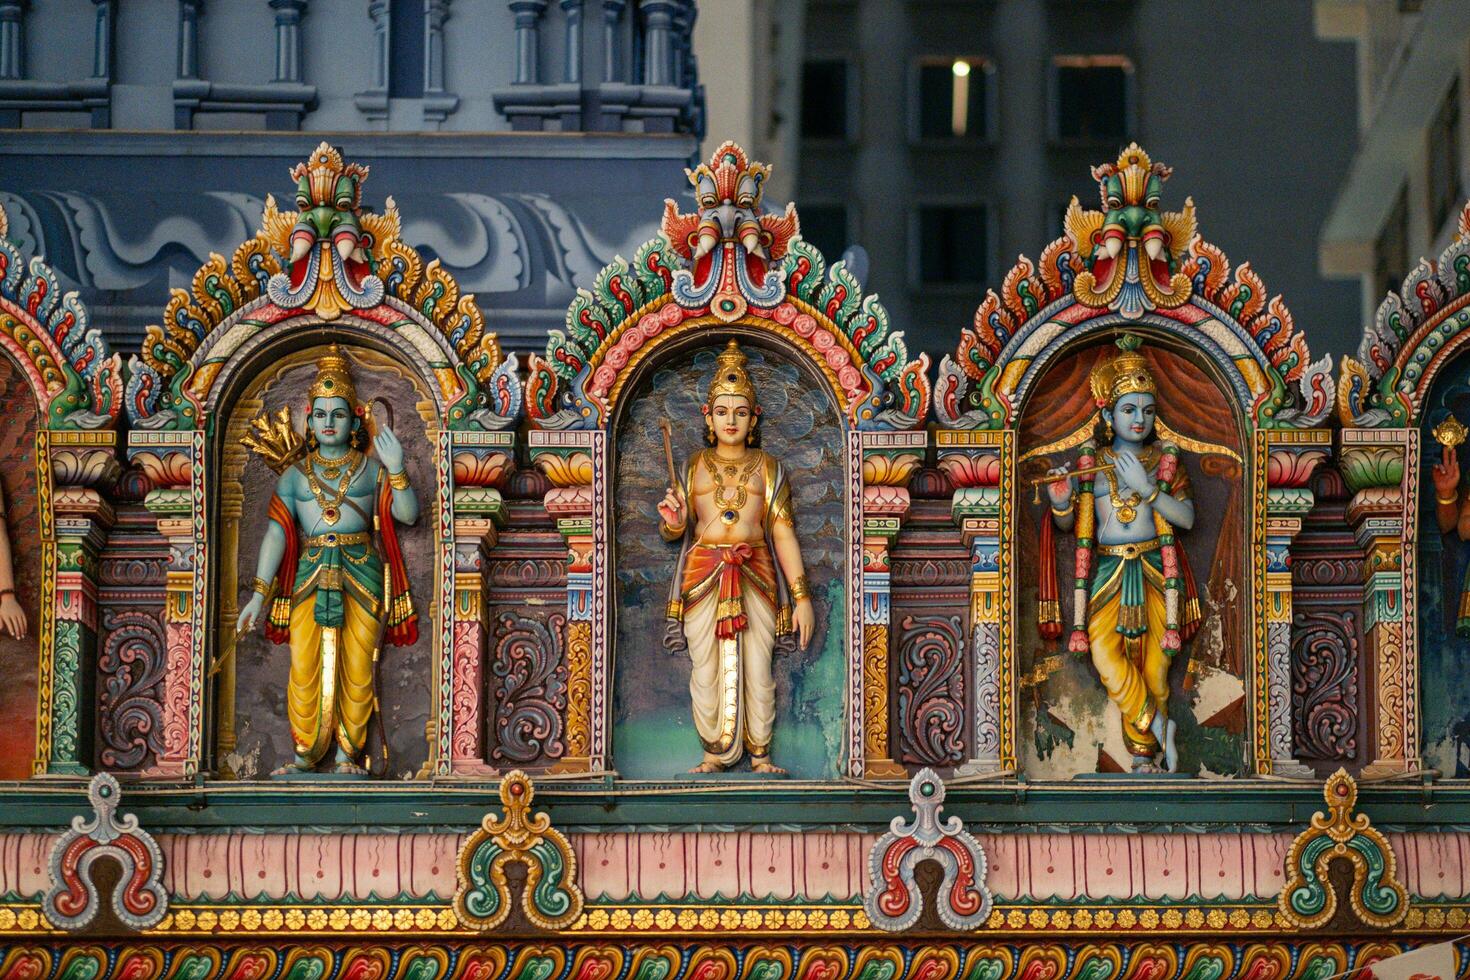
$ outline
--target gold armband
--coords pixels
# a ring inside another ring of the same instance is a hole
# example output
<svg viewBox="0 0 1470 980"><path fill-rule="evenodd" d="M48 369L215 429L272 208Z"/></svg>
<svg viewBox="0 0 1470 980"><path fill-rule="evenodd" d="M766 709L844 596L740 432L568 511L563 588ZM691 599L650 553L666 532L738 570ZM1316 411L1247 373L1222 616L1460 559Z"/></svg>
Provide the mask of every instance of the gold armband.
<svg viewBox="0 0 1470 980"><path fill-rule="evenodd" d="M1058 518L1062 518L1070 515L1074 512L1075 504L1075 499L1070 499L1066 508L1058 510L1055 506L1051 507L1051 511L1054 516Z"/></svg>
<svg viewBox="0 0 1470 980"><path fill-rule="evenodd" d="M268 597L272 590L272 584L269 582L259 577L255 577L253 581L252 592Z"/></svg>
<svg viewBox="0 0 1470 980"><path fill-rule="evenodd" d="M1448 498L1441 498L1436 493L1436 502L1440 505L1455 505L1458 501L1458 496L1452 496Z"/></svg>
<svg viewBox="0 0 1470 980"><path fill-rule="evenodd" d="M1152 504L1157 499L1161 492L1161 488L1156 486L1152 494L1142 502L1146 504Z"/></svg>
<svg viewBox="0 0 1470 980"><path fill-rule="evenodd" d="M810 590L807 577L804 573L795 579L790 588L790 592L791 596L794 601L799 601L810 598Z"/></svg>
<svg viewBox="0 0 1470 980"><path fill-rule="evenodd" d="M405 490L409 489L411 485L405 470L397 473L390 473L388 476L390 486L395 490Z"/></svg>

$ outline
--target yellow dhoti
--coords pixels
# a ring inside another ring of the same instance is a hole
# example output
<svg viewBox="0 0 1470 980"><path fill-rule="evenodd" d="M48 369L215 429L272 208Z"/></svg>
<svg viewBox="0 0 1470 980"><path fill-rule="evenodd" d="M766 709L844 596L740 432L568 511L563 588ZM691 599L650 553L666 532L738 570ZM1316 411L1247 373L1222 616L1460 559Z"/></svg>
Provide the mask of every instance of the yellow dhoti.
<svg viewBox="0 0 1470 980"><path fill-rule="evenodd" d="M1139 555L1100 561L1089 606L1088 631L1092 661L1111 700L1120 708L1124 741L1134 756L1154 756L1161 749L1150 727L1158 714L1167 718L1171 659L1161 642L1167 627L1167 607L1163 579L1155 552ZM1129 593L1141 587L1141 595Z"/></svg>
<svg viewBox="0 0 1470 980"><path fill-rule="evenodd" d="M375 603L366 605L353 588L342 590L342 626L324 626L317 622L315 589L297 593L292 600L289 640L291 663L287 699L289 721L296 754L313 765L327 753L333 739L349 758L358 759L362 751L373 706L373 658L381 626Z"/></svg>

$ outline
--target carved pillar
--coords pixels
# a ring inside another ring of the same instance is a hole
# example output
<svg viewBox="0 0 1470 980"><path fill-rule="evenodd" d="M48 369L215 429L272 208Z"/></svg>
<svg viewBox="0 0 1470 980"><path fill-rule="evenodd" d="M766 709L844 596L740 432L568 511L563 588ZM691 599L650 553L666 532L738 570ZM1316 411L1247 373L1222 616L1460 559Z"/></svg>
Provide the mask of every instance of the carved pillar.
<svg viewBox="0 0 1470 980"><path fill-rule="evenodd" d="M1003 634L1008 635L1013 624L1008 579L1011 534L1002 535L1004 516L1014 512L1009 482L1002 492L1002 456L1009 458L1014 435L1011 431L939 430L936 434L939 467L955 488L951 512L971 555L970 621L974 684L974 747L972 759L956 770L956 775L978 775L1015 771L1014 725L1008 720L1012 702L1010 690L1012 672L1003 655Z"/></svg>
<svg viewBox="0 0 1470 980"><path fill-rule="evenodd" d="M160 535L169 543L165 591L165 671L163 709L163 752L154 765L141 775L158 778L194 778L201 770L205 676L203 651L208 553L203 533L204 493L203 470L204 432L133 431L129 435L129 455L153 485L143 503L156 520Z"/></svg>
<svg viewBox="0 0 1470 980"><path fill-rule="evenodd" d="M870 779L896 779L908 777L905 768L893 760L890 699L891 681L889 666L891 641L890 572L889 553L912 502L906 484L921 464L928 437L924 432L860 432L862 460L861 531L862 595L862 676L860 713L863 749L860 769L853 774Z"/></svg>
<svg viewBox="0 0 1470 980"><path fill-rule="evenodd" d="M179 18L177 48L177 78L182 79L197 79L199 75L198 53L199 49L199 30L198 21L202 14L203 0L179 0Z"/></svg>
<svg viewBox="0 0 1470 980"><path fill-rule="evenodd" d="M383 121L387 118L390 62L391 58L391 26L389 14L389 0L369 0L368 14L373 26L373 68L371 85L354 96L354 103L367 119L374 121Z"/></svg>
<svg viewBox="0 0 1470 980"><path fill-rule="evenodd" d="M566 622L567 693L566 752L551 773L595 772L605 768L604 719L607 683L605 665L605 590L610 586L599 573L607 552L601 485L606 473L602 460L605 432L583 430L562 432L532 431L529 435L532 459L554 485L544 498L547 511L553 517L567 547Z"/></svg>
<svg viewBox="0 0 1470 980"><path fill-rule="evenodd" d="M549 0L510 0L508 5L514 16L514 26L516 38L516 53L515 84L539 84L539 23Z"/></svg>
<svg viewBox="0 0 1470 980"><path fill-rule="evenodd" d="M301 20L307 9L307 0L270 0L270 6L275 12L275 82L298 83L302 82L302 57Z"/></svg>
<svg viewBox="0 0 1470 980"><path fill-rule="evenodd" d="M1413 429L1347 429L1342 432L1341 467L1346 484L1354 493L1346 514L1365 557L1364 627L1375 680L1377 713L1374 725L1374 761L1361 772L1364 778L1419 771L1418 690L1415 603L1412 563L1406 568L1405 555L1415 542L1417 511L1419 432Z"/></svg>
<svg viewBox="0 0 1470 980"><path fill-rule="evenodd" d="M1295 778L1315 779L1313 770L1294 759L1292 742L1291 635L1293 624L1291 545L1315 501L1308 485L1313 472L1327 456L1331 443L1331 432L1325 429L1271 430L1259 434L1267 454L1267 482L1265 559L1267 658L1265 701L1266 753L1256 757L1256 773Z"/></svg>
<svg viewBox="0 0 1470 980"><path fill-rule="evenodd" d="M486 704L485 665L490 633L485 597L487 557L498 541L498 532L507 517L501 490L514 469L512 432L458 432L453 434L455 587L454 595L451 769L455 775L486 775L498 772L485 762Z"/></svg>
<svg viewBox="0 0 1470 980"><path fill-rule="evenodd" d="M32 769L36 775L83 776L91 772L95 696L93 692L98 611L97 596L98 557L113 521L113 509L97 489L114 481L120 471L115 454L117 437L114 432L42 431L37 436L37 458L40 463L41 524L43 588L47 594L37 629L41 644L38 716L38 753Z"/></svg>
<svg viewBox="0 0 1470 980"><path fill-rule="evenodd" d="M25 77L24 66L25 43L24 38L24 21L26 0L0 0L0 80L17 80Z"/></svg>
<svg viewBox="0 0 1470 980"><path fill-rule="evenodd" d="M644 72L643 83L652 86L669 86L674 84L673 71L674 17L678 7L676 0L644 0L639 6L644 18Z"/></svg>
<svg viewBox="0 0 1470 980"><path fill-rule="evenodd" d="M450 15L450 0L424 0L425 29L424 46L424 92L422 102L422 111L425 122L441 123L458 107L459 97L445 89L445 34L444 25Z"/></svg>
<svg viewBox="0 0 1470 980"><path fill-rule="evenodd" d="M565 19L565 55L563 80L568 83L577 84L581 82L583 49L582 31L583 9L584 0L560 0Z"/></svg>
<svg viewBox="0 0 1470 980"><path fill-rule="evenodd" d="M604 30L604 80L608 82L624 82L623 71L622 47L618 34L618 26L627 0L603 0Z"/></svg>

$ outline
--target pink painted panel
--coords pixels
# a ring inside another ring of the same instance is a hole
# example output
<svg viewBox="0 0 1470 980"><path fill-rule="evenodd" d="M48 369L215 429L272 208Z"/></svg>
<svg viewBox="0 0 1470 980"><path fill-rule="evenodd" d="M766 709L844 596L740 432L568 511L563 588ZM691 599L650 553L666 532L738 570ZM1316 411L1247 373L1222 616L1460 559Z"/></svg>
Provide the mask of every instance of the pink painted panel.
<svg viewBox="0 0 1470 980"><path fill-rule="evenodd" d="M795 894L795 865L798 852L796 834L760 834L749 836L750 847L749 862L749 893L760 895L768 895L775 900L790 900Z"/></svg>
<svg viewBox="0 0 1470 980"><path fill-rule="evenodd" d="M1254 854L1254 879L1248 883L1248 894L1261 898L1273 898L1279 895L1285 883L1285 865L1286 855L1294 836L1290 834L1255 834L1249 836Z"/></svg>
<svg viewBox="0 0 1470 980"><path fill-rule="evenodd" d="M622 835L624 860L634 861L635 865L624 872L626 883L624 894L654 897L662 895L676 900L688 894L691 890L692 880L685 858L686 839L692 835L663 833L657 834Z"/></svg>
<svg viewBox="0 0 1470 980"><path fill-rule="evenodd" d="M1187 896L1189 887L1184 838L1175 835L1149 834L1140 837L1142 868L1141 885L1143 895L1150 899L1180 899Z"/></svg>
<svg viewBox="0 0 1470 980"><path fill-rule="evenodd" d="M20 896L40 896L49 886L49 873L47 869L53 838L49 835L18 833L0 834L0 894L13 893Z"/></svg>
<svg viewBox="0 0 1470 980"><path fill-rule="evenodd" d="M795 888L798 894L814 900L830 897L841 899L850 899L861 894L865 886L867 873L865 864L867 850L876 835L865 835L859 840L847 835L828 833L800 835L799 848L800 866L795 873Z"/></svg>
<svg viewBox="0 0 1470 980"><path fill-rule="evenodd" d="M1466 895L1465 857L1466 845L1470 838L1466 835L1435 833L1390 834L1390 843L1396 854L1403 883L1410 893L1429 898L1447 897L1458 898Z"/></svg>
<svg viewBox="0 0 1470 980"><path fill-rule="evenodd" d="M987 883L993 895L1011 896L1016 894L1020 861L1020 855L1024 853L1024 837L1020 835L986 836L977 838L986 855L987 869Z"/></svg>
<svg viewBox="0 0 1470 980"><path fill-rule="evenodd" d="M1109 897L1124 897L1133 894L1128 843L1122 835L1082 835L1081 840L1084 849L1085 861L1082 871L1082 878L1087 896L1094 899Z"/></svg>
<svg viewBox="0 0 1470 980"><path fill-rule="evenodd" d="M695 869L692 884L700 898L712 898L718 895L727 898L732 898L740 894L739 866L739 838L744 835L732 834L695 834L687 840L686 855L693 849L691 866Z"/></svg>

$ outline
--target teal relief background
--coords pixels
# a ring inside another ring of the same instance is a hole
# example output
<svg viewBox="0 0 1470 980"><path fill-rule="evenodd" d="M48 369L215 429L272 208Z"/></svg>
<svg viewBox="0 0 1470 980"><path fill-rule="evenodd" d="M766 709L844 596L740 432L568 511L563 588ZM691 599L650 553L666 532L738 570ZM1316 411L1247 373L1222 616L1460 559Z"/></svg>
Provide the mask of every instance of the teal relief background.
<svg viewBox="0 0 1470 980"><path fill-rule="evenodd" d="M678 355L651 372L633 393L614 442L613 506L617 554L613 766L626 778L660 779L678 776L700 761L701 750L690 714L687 655L664 649L665 611L678 544L664 542L659 534L656 505L666 492L667 472L658 420L668 418L672 424L676 463L682 468L689 455L704 445L701 412L717 354L726 341L723 336L703 349ZM783 460L792 486L798 537L816 605L817 634L809 650L775 654L773 672L777 686L777 712L772 750L774 760L797 778L836 778L842 749L845 711L843 431L828 395L784 356L743 344L762 411L762 448Z"/></svg>

